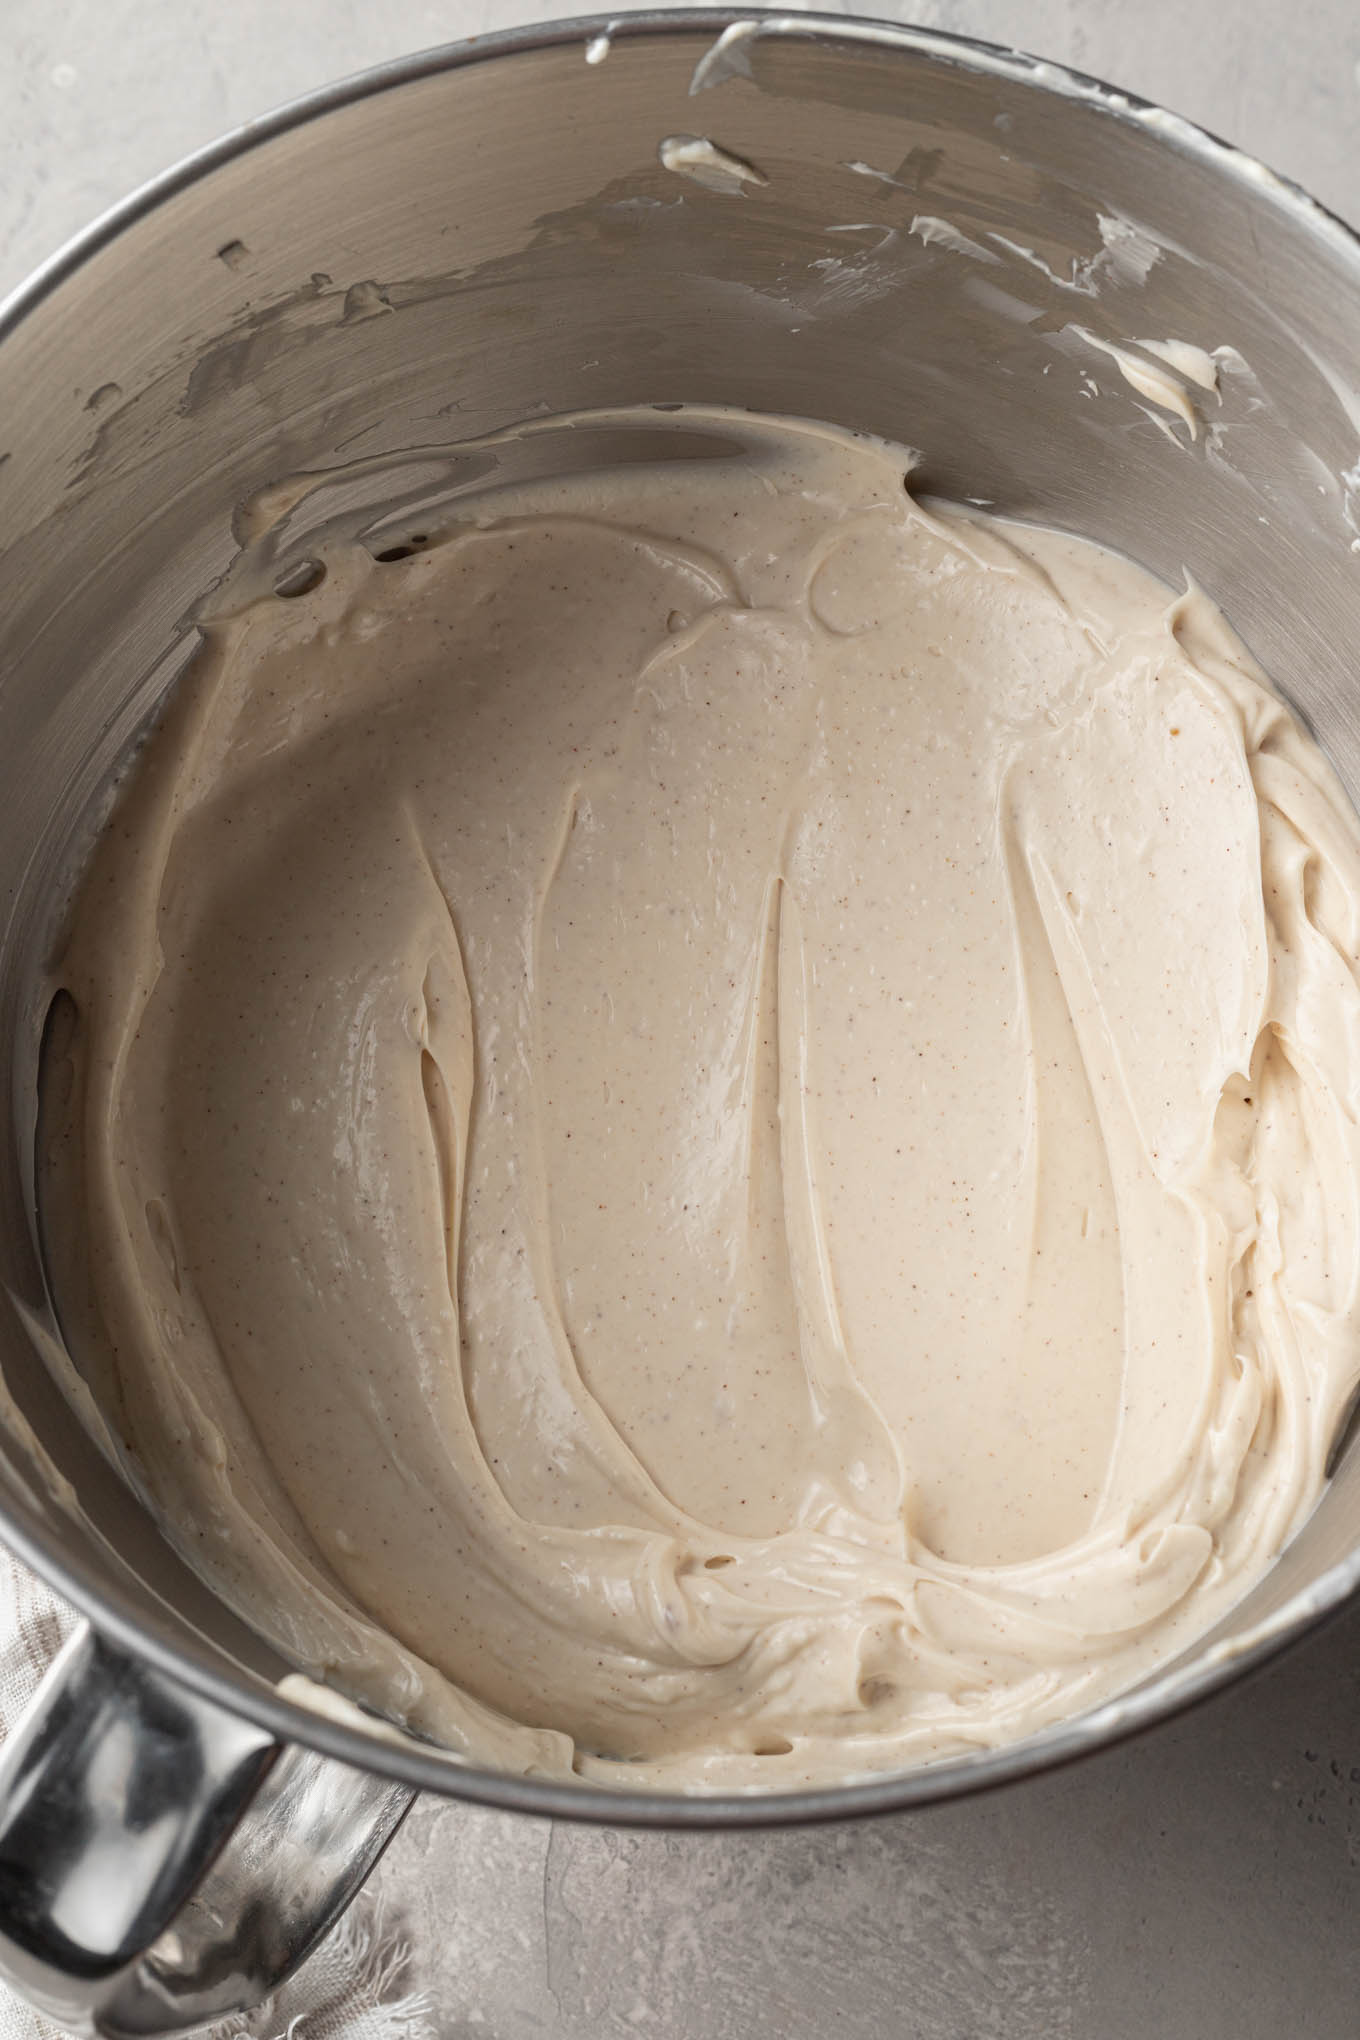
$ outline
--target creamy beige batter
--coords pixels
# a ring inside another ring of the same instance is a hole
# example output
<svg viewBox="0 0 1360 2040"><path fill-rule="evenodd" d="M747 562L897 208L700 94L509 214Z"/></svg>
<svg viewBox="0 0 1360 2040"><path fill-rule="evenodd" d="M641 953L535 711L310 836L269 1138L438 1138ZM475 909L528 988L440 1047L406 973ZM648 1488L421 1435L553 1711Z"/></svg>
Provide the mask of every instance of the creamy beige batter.
<svg viewBox="0 0 1360 2040"><path fill-rule="evenodd" d="M822 1782L1017 1738L1131 1682L1238 1599L1311 1509L1357 1371L1360 829L1334 777L1210 606L1078 541L926 509L905 491L903 451L815 426L694 412L649 429L723 431L730 452L485 489L394 562L336 540L310 593L222 603L96 850L65 951L50 1079L47 1206L56 1288L78 1358L135 1471L193 1563L304 1669L477 1761L696 1790Z"/></svg>

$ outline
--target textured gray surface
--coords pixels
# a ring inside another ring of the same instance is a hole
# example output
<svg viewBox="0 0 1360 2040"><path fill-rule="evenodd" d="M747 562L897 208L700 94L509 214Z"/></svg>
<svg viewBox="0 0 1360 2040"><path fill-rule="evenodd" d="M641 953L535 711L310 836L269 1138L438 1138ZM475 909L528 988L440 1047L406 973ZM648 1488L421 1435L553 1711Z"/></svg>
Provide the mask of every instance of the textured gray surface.
<svg viewBox="0 0 1360 2040"><path fill-rule="evenodd" d="M726 1837L635 1835L518 1821L429 1801L418 1807L379 1875L388 1900L410 1925L417 1977L437 1995L443 2033L507 2040L644 2033L658 2040L806 2040L832 2034L879 2040L1344 2040L1360 2031L1360 1616L1355 1613L1254 1682L1149 1738L1073 1771L984 1801L853 1829ZM288 96L400 52L534 17L535 0L285 0L0 0L0 288L7 287L101 208L179 155ZM923 0L901 16L1010 43L1086 68L1174 107L1260 154L1360 221L1360 9L1342 0Z"/></svg>

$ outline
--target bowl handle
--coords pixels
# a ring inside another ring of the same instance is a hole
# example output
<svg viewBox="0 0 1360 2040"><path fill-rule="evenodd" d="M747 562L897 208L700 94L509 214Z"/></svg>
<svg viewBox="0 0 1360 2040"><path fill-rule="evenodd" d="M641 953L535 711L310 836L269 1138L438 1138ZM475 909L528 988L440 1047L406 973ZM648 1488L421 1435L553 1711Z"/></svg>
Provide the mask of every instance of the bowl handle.
<svg viewBox="0 0 1360 2040"><path fill-rule="evenodd" d="M0 1973L41 2010L78 2034L119 2040L176 2034L263 2000L301 1963L359 1888L414 1799L409 1789L272 1738L266 1732L197 1695L82 1625L62 1650L0 1754Z"/></svg>

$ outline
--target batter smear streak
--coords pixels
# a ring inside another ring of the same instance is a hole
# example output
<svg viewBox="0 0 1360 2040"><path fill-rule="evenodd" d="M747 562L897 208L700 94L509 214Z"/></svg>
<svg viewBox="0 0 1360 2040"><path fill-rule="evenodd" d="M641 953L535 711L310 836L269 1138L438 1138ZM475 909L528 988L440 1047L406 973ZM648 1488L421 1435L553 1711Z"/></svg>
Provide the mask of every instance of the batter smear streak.
<svg viewBox="0 0 1360 2040"><path fill-rule="evenodd" d="M1052 1383L1055 1395L1026 1411L1026 1423L1043 1443L1042 1466L1056 1512L1068 1514L1073 1542L1095 1519L1107 1468L1091 1454L1091 1441L1113 1441L1124 1384L1125 1271L1121 1263L1117 1202L1099 1104L1093 1092L1086 1049L1067 986L1074 973L1073 899L1062 901L1042 865L1032 874L1013 773L1001 792L1003 851L1025 1001L1033 1109L1027 1144L1031 1227L1016 1359L1021 1376ZM1080 1315L1062 1309L1062 1292L1078 1280L1089 1304ZM1101 1021L1088 984L1083 1005L1088 1026ZM1053 921L1063 928L1066 974L1049 928ZM1069 1343L1054 1361L1053 1340L1065 1334ZM1010 1558L1039 1556L1050 1531L1037 1552L1009 1551ZM1047 915L1035 879L1043 875Z"/></svg>

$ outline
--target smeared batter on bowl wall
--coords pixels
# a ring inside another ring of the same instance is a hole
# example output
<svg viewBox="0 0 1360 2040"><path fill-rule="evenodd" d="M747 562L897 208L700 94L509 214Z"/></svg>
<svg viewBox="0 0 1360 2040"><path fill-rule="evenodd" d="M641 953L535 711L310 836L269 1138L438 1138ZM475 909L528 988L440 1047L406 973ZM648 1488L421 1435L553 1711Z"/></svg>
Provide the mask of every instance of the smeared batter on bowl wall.
<svg viewBox="0 0 1360 2040"><path fill-rule="evenodd" d="M138 1478L195 1566L303 1668L477 1761L678 1788L795 1787L1018 1738L1128 1684L1238 1599L1315 1504L1332 1435L1357 1377L1360 828L1331 772L1210 605L1079 541L925 508L904 488L904 451L814 425L691 412L728 452L486 489L392 560L334 540L308 593L223 601L96 848L56 976L70 1000L50 1059L45 1199L54 1281L74 1350Z"/></svg>

